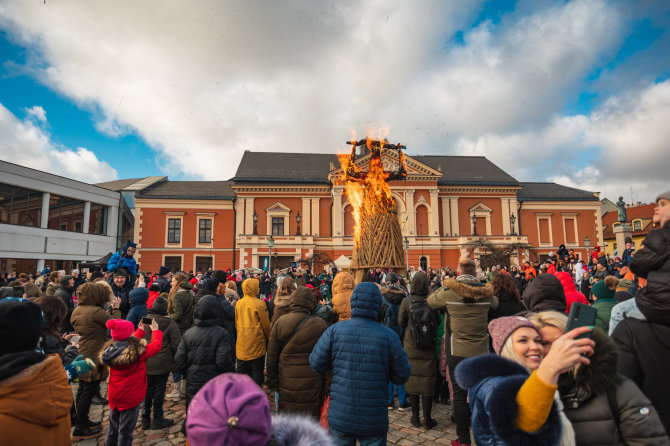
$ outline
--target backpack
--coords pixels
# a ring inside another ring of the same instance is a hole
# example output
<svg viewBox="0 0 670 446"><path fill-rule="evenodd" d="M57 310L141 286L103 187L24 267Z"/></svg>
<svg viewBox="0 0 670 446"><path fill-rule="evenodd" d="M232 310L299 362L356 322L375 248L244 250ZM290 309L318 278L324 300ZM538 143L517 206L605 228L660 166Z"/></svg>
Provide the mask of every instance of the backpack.
<svg viewBox="0 0 670 446"><path fill-rule="evenodd" d="M422 349L434 348L438 332L438 322L436 319L434 311L428 304L426 300L416 301L410 295L409 300L410 305L409 318L410 341L415 348Z"/></svg>
<svg viewBox="0 0 670 446"><path fill-rule="evenodd" d="M398 322L399 308L400 304L393 304L389 302L386 298L382 296L382 301L387 307L382 324L388 327L397 333L402 341L403 328L399 326Z"/></svg>

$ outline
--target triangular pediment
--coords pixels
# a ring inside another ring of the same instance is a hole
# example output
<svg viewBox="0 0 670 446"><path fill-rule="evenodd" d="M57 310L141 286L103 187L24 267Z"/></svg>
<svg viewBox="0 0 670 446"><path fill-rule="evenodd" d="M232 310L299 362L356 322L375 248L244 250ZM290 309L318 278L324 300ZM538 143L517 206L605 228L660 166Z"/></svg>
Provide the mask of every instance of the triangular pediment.
<svg viewBox="0 0 670 446"><path fill-rule="evenodd" d="M266 208L266 212L290 212L290 208L289 208L281 203L280 202L276 202L276 203Z"/></svg>
<svg viewBox="0 0 670 446"><path fill-rule="evenodd" d="M407 176L406 180L423 181L436 181L442 178L442 172L416 160L410 156L404 154ZM381 156L383 165L385 170L389 172L397 171L398 166L398 155L396 151L392 150L385 150ZM368 154L361 156L356 159L355 164L363 170L366 170L372 155ZM342 173L341 167L336 165L334 170L331 170L328 177L331 181L339 177Z"/></svg>
<svg viewBox="0 0 670 446"><path fill-rule="evenodd" d="M489 214L493 210L489 207L480 202L479 202L472 207L468 209L470 213L477 212L488 212Z"/></svg>

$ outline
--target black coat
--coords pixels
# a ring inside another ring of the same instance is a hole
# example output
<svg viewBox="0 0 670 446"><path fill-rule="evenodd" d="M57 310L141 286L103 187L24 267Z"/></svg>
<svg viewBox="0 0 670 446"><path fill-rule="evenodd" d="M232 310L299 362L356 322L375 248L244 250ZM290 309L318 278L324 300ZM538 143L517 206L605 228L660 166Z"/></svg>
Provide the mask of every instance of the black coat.
<svg viewBox="0 0 670 446"><path fill-rule="evenodd" d="M215 296L204 296L198 300L194 310L194 326L187 330L182 337L175 357L176 369L186 377L186 400L188 405L195 394L211 379L220 374L234 371L233 360L231 353L231 340L227 330L219 326L220 306Z"/></svg>
<svg viewBox="0 0 670 446"><path fill-rule="evenodd" d="M128 294L128 290L125 286L120 288L115 285L113 278L109 277L108 284L111 286L113 294L117 297L121 299L121 303L119 309L121 312L121 318L125 320L130 309L130 302Z"/></svg>
<svg viewBox="0 0 670 446"><path fill-rule="evenodd" d="M530 311L537 312L548 310L552 310L560 312L565 312L567 308L565 293L564 289L559 279L554 274L540 274L527 285L523 293L522 298L524 302Z"/></svg>
<svg viewBox="0 0 670 446"><path fill-rule="evenodd" d="M66 305L68 309L67 315L64 319L61 325L61 332L72 332L73 330L72 326L70 322L70 318L74 309L73 288L65 286L60 286L58 290L57 289L53 296L60 298Z"/></svg>
<svg viewBox="0 0 670 446"><path fill-rule="evenodd" d="M153 284L157 285L160 289L161 294L162 292L169 293L171 289L171 287L170 283L165 277L161 276L160 276L156 278L156 280L151 284Z"/></svg>
<svg viewBox="0 0 670 446"><path fill-rule="evenodd" d="M528 310L522 301L516 301L515 296L505 293L501 293L497 296L499 300L499 304L497 309L490 312L490 318L493 319L506 316L512 316Z"/></svg>

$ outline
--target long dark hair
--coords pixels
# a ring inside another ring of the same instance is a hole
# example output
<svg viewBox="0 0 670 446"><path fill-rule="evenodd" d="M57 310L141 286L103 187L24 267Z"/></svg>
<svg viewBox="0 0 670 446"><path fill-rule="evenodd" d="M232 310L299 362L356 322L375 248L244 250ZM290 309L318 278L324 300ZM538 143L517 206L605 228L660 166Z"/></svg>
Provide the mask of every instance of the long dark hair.
<svg viewBox="0 0 670 446"><path fill-rule="evenodd" d="M50 295L38 297L35 302L41 307L45 322L42 331L43 336L52 335L60 338L60 330L62 322L68 313L68 308L62 299Z"/></svg>
<svg viewBox="0 0 670 446"><path fill-rule="evenodd" d="M512 297L515 302L520 302L520 294L517 286L514 279L509 274L503 273L499 274L495 275L491 282L493 287L495 296L500 297L504 295L508 295Z"/></svg>

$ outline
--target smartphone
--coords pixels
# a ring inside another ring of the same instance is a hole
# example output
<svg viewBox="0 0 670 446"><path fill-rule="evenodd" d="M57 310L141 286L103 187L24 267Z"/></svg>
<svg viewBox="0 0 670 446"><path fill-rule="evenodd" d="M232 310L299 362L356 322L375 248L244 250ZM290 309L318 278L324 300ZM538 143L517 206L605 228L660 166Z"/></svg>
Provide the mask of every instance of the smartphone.
<svg viewBox="0 0 670 446"><path fill-rule="evenodd" d="M594 326L596 321L597 309L578 302L572 304L568 317L568 320L566 328L566 333L576 328L587 326ZM592 338L592 332L590 331L579 336L575 339L586 338Z"/></svg>
<svg viewBox="0 0 670 446"><path fill-rule="evenodd" d="M153 321L153 319L148 317L143 317L142 319L142 323L147 325L151 325Z"/></svg>
<svg viewBox="0 0 670 446"><path fill-rule="evenodd" d="M73 344L78 344L81 337L80 335L75 335L70 339L70 343Z"/></svg>

